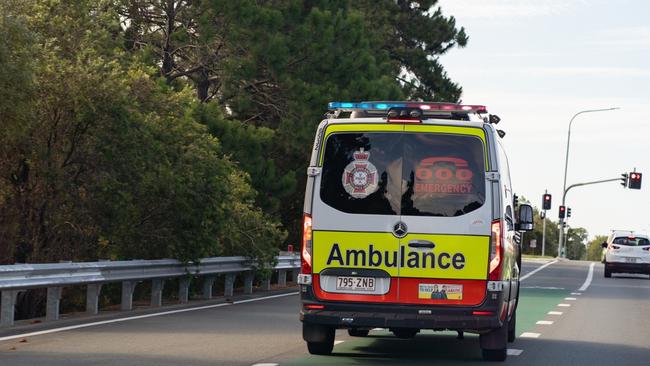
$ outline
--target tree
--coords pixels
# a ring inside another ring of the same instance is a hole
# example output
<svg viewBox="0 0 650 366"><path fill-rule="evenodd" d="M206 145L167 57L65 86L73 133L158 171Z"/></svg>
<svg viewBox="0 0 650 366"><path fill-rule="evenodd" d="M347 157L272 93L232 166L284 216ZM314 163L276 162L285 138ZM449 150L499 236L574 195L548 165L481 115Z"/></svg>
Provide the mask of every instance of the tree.
<svg viewBox="0 0 650 366"><path fill-rule="evenodd" d="M586 259L586 248L585 244L587 240L588 236L587 230L579 227L580 228L571 228L567 230L566 249L566 258L574 260L582 260Z"/></svg>
<svg viewBox="0 0 650 366"><path fill-rule="evenodd" d="M587 244L587 250L586 259L590 261L602 261L602 256L603 249L601 244L607 240L606 234L597 236Z"/></svg>

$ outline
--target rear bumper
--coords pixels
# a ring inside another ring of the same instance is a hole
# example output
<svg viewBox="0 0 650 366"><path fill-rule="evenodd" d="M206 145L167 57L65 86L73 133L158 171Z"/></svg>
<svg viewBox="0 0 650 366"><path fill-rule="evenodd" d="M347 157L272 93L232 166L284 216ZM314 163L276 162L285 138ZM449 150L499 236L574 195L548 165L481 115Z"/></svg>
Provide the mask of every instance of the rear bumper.
<svg viewBox="0 0 650 366"><path fill-rule="evenodd" d="M303 286L302 293L302 307L300 313L300 320L304 323L314 325L321 325L339 328L409 328L441 330L445 329L475 331L481 332L500 327L503 323L499 316L499 304L501 304L501 293L495 300L487 300L481 305L472 307L466 306L446 306L408 305L385 303L361 303L334 301L320 301L314 297L310 286ZM322 308L312 309L316 306Z"/></svg>
<svg viewBox="0 0 650 366"><path fill-rule="evenodd" d="M650 263L636 263L614 262L605 262L606 269L610 270L612 272L627 273L631 273L650 274Z"/></svg>

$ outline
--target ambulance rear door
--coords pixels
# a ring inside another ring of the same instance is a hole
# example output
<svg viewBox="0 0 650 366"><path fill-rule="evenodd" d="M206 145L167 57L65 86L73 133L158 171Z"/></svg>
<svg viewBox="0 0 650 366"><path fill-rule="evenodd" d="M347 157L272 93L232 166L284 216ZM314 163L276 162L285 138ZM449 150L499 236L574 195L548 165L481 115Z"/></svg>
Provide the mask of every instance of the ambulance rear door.
<svg viewBox="0 0 650 366"><path fill-rule="evenodd" d="M486 183L486 173L488 167L485 130L475 127L423 125L405 125L405 134L408 138L404 145L403 158L403 193L401 203L401 222L407 231L400 241L400 251L402 258L400 262L398 302L405 304L436 304L454 306L476 306L483 302L486 292L492 212L490 192Z"/></svg>

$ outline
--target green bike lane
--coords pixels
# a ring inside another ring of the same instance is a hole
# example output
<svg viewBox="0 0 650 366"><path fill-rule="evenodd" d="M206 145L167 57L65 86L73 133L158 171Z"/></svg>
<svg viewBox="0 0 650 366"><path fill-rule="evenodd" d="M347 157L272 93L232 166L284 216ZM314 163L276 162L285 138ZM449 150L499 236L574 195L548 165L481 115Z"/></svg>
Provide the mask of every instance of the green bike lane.
<svg viewBox="0 0 650 366"><path fill-rule="evenodd" d="M448 331L443 332L423 331L412 339L398 339L385 329L372 330L367 337L350 337L345 330L337 330L336 343L332 356L318 356L310 355L282 365L298 366L303 365L388 365L392 364L409 365L432 365L483 364L477 335L466 333L464 339L457 339L457 333ZM548 311L557 311L557 305L578 288L584 282L588 269L587 265L568 262L557 262L536 271L543 263L539 262L526 262L523 275L535 271L531 276L525 278L521 284L520 301L517 312L517 334L542 332L545 325L537 325L538 321L546 319L561 321L561 317L548 315ZM525 348L522 341L517 340L509 345L511 354L505 363L520 363L525 357ZM568 313L571 309L567 307L558 310ZM536 339L526 339L525 342L534 342Z"/></svg>

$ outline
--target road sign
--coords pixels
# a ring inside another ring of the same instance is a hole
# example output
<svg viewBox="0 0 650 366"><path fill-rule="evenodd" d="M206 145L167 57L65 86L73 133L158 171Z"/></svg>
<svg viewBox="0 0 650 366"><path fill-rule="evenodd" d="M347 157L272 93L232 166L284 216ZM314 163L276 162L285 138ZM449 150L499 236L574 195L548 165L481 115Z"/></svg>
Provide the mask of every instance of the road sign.
<svg viewBox="0 0 650 366"><path fill-rule="evenodd" d="M530 248L536 248L537 241L535 240L537 239L531 239L529 243Z"/></svg>

